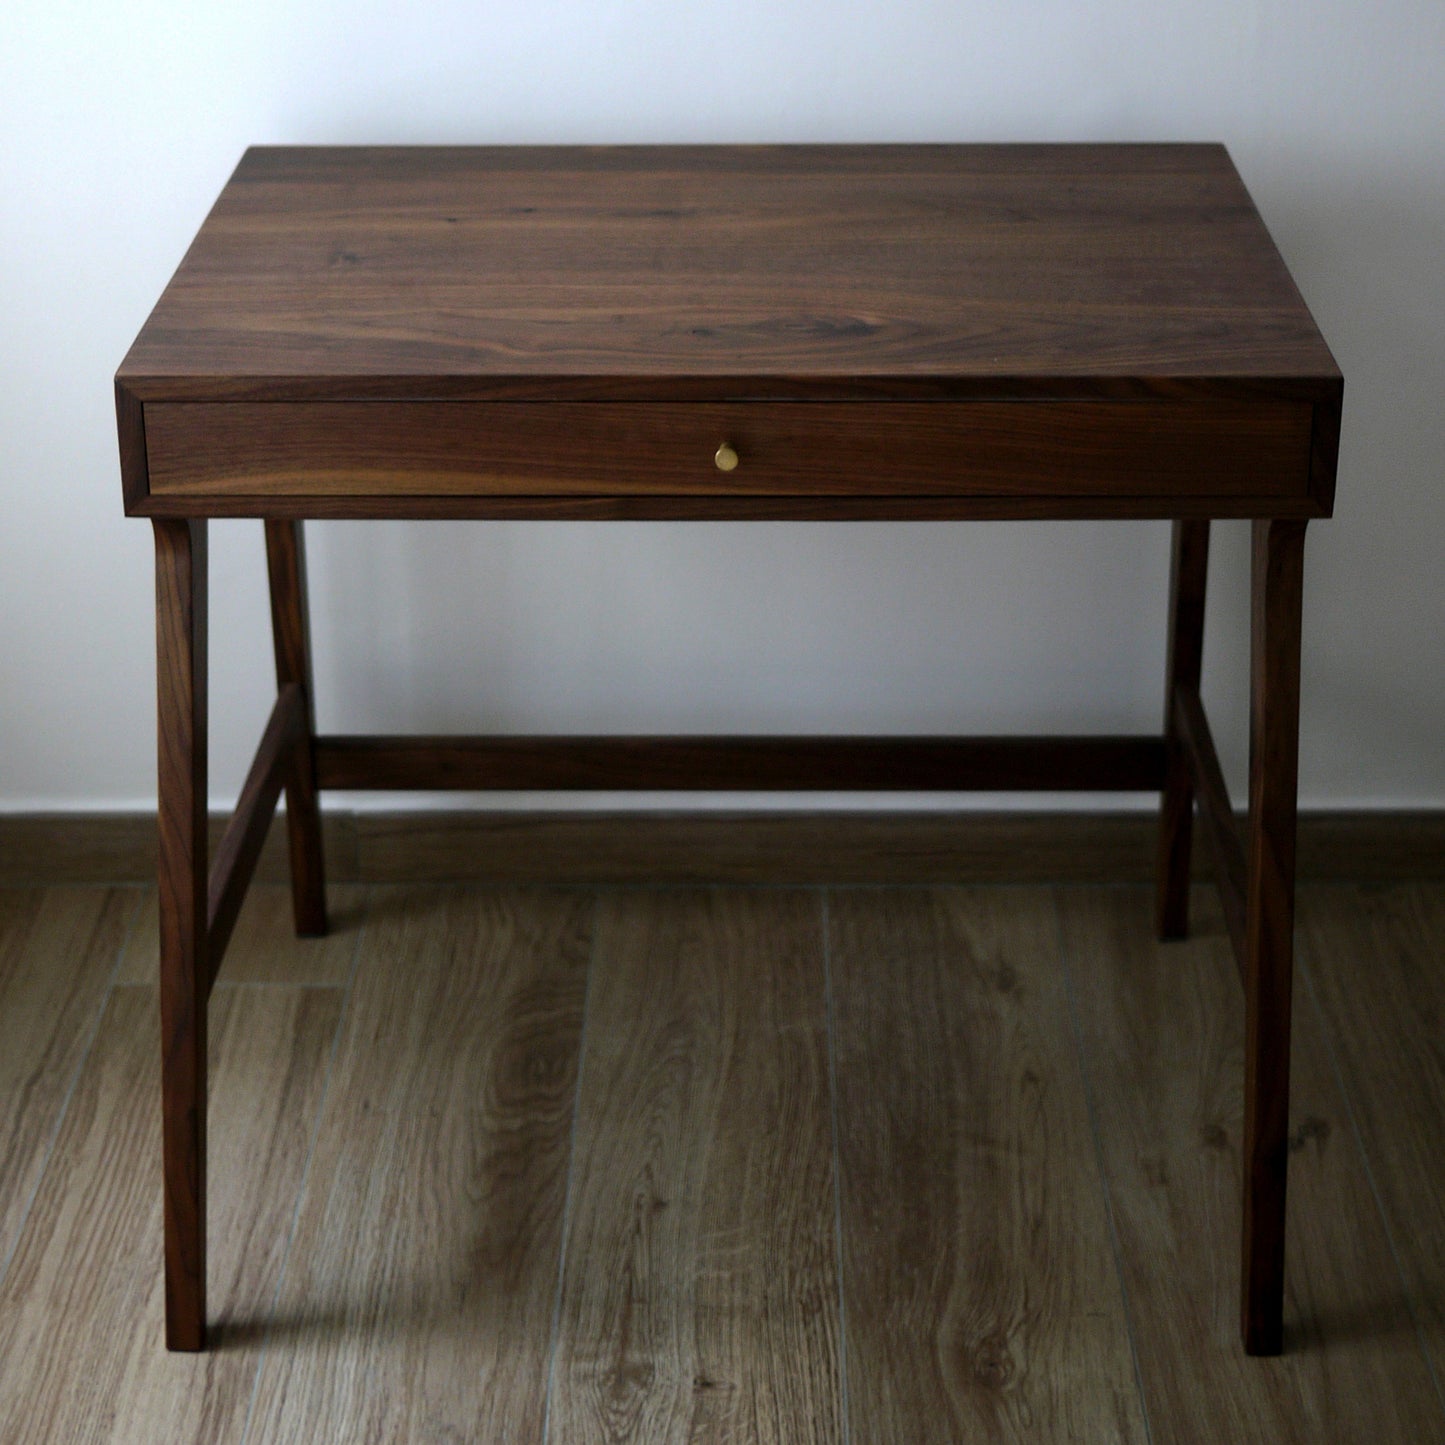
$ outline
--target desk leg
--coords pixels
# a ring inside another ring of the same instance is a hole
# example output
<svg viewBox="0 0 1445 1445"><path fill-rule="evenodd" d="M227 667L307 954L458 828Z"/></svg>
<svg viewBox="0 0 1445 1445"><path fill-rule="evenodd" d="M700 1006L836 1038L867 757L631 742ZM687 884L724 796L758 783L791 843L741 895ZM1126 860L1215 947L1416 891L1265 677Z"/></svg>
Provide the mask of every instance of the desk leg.
<svg viewBox="0 0 1445 1445"><path fill-rule="evenodd" d="M162 1062L166 1335L169 1350L201 1351L205 1342L205 1244L208 950L207 763L207 538L205 521L156 520L159 865L158 872Z"/></svg>
<svg viewBox="0 0 1445 1445"><path fill-rule="evenodd" d="M1173 525L1168 652L1165 694L1166 779L1161 798L1156 870L1156 932L1161 939L1183 938L1187 932L1194 802L1194 785L1176 722L1175 695L1180 684L1198 691L1201 674L1209 532L1208 520L1176 520Z"/></svg>
<svg viewBox="0 0 1445 1445"><path fill-rule="evenodd" d="M300 521L266 520L265 531L278 691L293 683L300 685L305 703L306 734L297 744L290 780L285 789L295 928L300 936L321 936L327 932L323 850L313 751L315 728L304 545Z"/></svg>
<svg viewBox="0 0 1445 1445"><path fill-rule="evenodd" d="M1290 520L1253 523L1250 796L1245 974L1246 994L1242 1333L1247 1353L1277 1354L1282 1347L1297 791L1298 725L1304 521Z"/></svg>

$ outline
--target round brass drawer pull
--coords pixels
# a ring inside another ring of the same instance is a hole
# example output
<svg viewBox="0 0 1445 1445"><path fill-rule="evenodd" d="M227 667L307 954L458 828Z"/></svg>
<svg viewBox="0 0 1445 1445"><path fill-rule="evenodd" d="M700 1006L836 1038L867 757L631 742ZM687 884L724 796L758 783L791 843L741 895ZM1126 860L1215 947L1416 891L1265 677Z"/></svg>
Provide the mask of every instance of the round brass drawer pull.
<svg viewBox="0 0 1445 1445"><path fill-rule="evenodd" d="M739 459L737 452L732 446L725 442L717 448L714 460L718 469L724 472L730 472L737 467Z"/></svg>

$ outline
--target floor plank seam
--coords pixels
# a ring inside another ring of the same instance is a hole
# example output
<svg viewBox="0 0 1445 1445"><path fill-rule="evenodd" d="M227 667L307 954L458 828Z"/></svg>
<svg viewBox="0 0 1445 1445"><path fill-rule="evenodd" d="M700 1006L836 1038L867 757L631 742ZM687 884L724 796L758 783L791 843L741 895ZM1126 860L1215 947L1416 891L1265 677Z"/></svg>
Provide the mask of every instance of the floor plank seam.
<svg viewBox="0 0 1445 1445"><path fill-rule="evenodd" d="M361 918L330 1048L323 1081L289 1226L268 1314L273 1319L279 1305L305 1198L316 1147L325 1115L325 1108L351 1003L364 940L369 922L371 894L369 889L364 892ZM263 1319L260 1344L239 1445L247 1445L269 1343L267 1320Z"/></svg>
<svg viewBox="0 0 1445 1445"><path fill-rule="evenodd" d="M1091 1077L1088 1066L1067 943L1055 888L1051 893L1051 903L1054 915L1057 956L1063 973L1065 992L1088 1120L1105 1210L1117 1279L1123 1304L1126 1329L1145 1433L1146 1445L1153 1445L1153 1433L1148 1400L1144 1385L1128 1288L1122 1264L1122 1255Z"/></svg>
<svg viewBox="0 0 1445 1445"><path fill-rule="evenodd" d="M1326 1052L1337 1091L1342 1101L1355 1138L1363 1170L1397 1274L1404 1302L1441 1411L1445 1414L1445 1395L1406 1274L1377 1181L1375 1171L1350 1091L1346 1086L1334 1039L1316 992L1310 970L1301 957L1296 963L1297 975L1303 982L1318 1029L1324 1039Z"/></svg>
<svg viewBox="0 0 1445 1445"><path fill-rule="evenodd" d="M839 1328L839 1376L844 1445L851 1445L851 1413L848 1378L846 1297L842 1238L841 1159L836 1060L835 1017L832 978L831 945L831 924L828 887L819 887L818 892L820 900L823 947L826 1029L830 1107L835 1239L835 1266L838 1284Z"/></svg>
<svg viewBox="0 0 1445 1445"><path fill-rule="evenodd" d="M49 1169L54 1149L66 1119L74 1094L97 1039L146 897L146 888L140 887L130 916L125 927L106 983L100 993L93 1021L68 1083L55 1121L45 1145L42 1162L29 1196L24 1205L9 1249L0 1265L0 1289L5 1281L29 1222L31 1213Z"/></svg>
<svg viewBox="0 0 1445 1445"><path fill-rule="evenodd" d="M544 1394L542 1445L550 1439L550 1423L562 1313L567 1255L571 1229L577 1134L586 1052L588 1019L596 957L600 903L600 891L594 889L591 932L588 942L588 960L584 988L578 1048L578 1057L571 1124L569 1129L567 1169L564 1187L563 1218L553 1309L546 1388Z"/></svg>

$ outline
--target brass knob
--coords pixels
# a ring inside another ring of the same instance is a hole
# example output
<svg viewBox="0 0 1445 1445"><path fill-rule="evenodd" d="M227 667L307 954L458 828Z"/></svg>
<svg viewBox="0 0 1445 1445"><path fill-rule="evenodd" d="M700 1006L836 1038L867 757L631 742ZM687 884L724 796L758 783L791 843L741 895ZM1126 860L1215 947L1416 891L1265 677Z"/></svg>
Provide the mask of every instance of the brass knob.
<svg viewBox="0 0 1445 1445"><path fill-rule="evenodd" d="M725 442L717 448L714 459L718 470L729 473L737 467L739 459L737 452L732 446Z"/></svg>

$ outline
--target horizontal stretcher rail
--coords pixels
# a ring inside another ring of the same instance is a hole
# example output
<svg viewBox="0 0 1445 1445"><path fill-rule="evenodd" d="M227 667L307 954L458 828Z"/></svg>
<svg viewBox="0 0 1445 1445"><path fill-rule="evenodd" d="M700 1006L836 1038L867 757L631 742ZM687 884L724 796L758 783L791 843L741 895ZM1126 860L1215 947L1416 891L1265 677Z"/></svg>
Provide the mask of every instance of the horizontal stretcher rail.
<svg viewBox="0 0 1445 1445"><path fill-rule="evenodd" d="M1165 756L1162 736L1023 737L615 736L566 737L398 736L322 736L315 743L318 784L325 789L389 790L928 791L1151 791L1163 784Z"/></svg>

